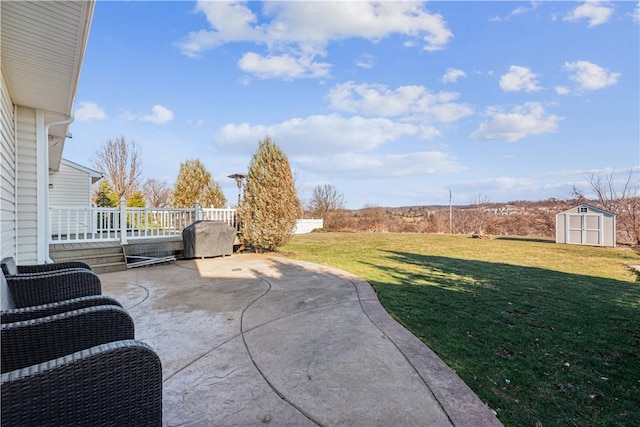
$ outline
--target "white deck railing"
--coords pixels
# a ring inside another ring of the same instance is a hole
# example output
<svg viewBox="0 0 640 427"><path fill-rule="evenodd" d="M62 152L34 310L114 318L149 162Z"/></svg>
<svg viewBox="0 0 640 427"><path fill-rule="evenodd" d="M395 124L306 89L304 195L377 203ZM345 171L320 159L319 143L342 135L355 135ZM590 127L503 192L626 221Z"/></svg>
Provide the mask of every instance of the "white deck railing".
<svg viewBox="0 0 640 427"><path fill-rule="evenodd" d="M166 237L176 235L181 235L183 229L197 220L212 220L223 221L236 228L236 209L228 208L219 209L213 208L202 208L197 204L192 208L133 208L124 206L121 202L121 208L88 207L84 208L53 206L49 208L49 228L51 232L50 243L98 242L103 241L119 241L123 244L132 239L142 239Z"/></svg>

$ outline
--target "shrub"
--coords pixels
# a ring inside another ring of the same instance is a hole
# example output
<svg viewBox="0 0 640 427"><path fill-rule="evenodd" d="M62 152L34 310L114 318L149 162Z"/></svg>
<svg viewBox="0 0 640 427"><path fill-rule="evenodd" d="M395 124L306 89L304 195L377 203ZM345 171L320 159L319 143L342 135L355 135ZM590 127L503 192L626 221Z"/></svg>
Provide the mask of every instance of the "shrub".
<svg viewBox="0 0 640 427"><path fill-rule="evenodd" d="M267 136L259 145L258 149L250 161L244 195L238 210L238 214L241 222L242 240L244 245L259 252L274 251L279 247L287 242L291 236L297 219L301 214L301 205L296 193L289 162L286 156L276 144Z"/></svg>

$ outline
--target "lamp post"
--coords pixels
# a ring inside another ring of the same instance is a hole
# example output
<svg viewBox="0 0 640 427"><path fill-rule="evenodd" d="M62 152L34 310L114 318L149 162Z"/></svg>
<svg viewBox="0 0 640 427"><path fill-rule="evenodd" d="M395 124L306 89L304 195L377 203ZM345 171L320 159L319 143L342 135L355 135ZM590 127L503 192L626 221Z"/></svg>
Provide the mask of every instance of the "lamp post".
<svg viewBox="0 0 640 427"><path fill-rule="evenodd" d="M243 181L246 177L246 174L239 173L235 173L228 176L230 178L235 179L237 185L238 191L238 207L239 207L241 199L241 192Z"/></svg>

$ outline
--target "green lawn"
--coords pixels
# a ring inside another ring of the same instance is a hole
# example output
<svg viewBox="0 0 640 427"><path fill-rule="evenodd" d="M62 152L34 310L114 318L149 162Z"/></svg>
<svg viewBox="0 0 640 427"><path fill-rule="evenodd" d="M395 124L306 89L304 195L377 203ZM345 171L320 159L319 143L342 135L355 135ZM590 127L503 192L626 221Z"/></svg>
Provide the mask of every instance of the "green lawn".
<svg viewBox="0 0 640 427"><path fill-rule="evenodd" d="M640 265L640 254L634 250L560 245L547 240L506 238L483 240L460 236L423 234L363 233L316 233L296 236L280 250L290 257L336 267L360 276L373 286L386 310L436 352L475 392L497 412L501 421L510 426L640 426L640 281L625 265Z"/></svg>

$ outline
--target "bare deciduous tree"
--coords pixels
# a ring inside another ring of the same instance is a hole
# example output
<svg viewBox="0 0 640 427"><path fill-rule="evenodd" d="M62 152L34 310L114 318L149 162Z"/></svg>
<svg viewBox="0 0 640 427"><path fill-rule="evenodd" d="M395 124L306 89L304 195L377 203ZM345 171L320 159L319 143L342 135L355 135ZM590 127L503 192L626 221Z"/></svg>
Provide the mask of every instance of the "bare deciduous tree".
<svg viewBox="0 0 640 427"><path fill-rule="evenodd" d="M92 162L93 166L105 175L105 177L110 183L114 193L118 200L124 197L127 201L135 192L139 191L141 171L141 164L140 153L138 148L134 141L127 141L123 135L119 138L107 140L100 148L96 154L96 158Z"/></svg>
<svg viewBox="0 0 640 427"><path fill-rule="evenodd" d="M336 225L337 213L342 210L345 206L344 198L342 194L337 191L336 187L330 184L316 186L313 191L311 200L309 202L309 210L324 220L324 228L328 230L334 229Z"/></svg>
<svg viewBox="0 0 640 427"><path fill-rule="evenodd" d="M625 181L616 181L613 169L607 174L591 174L587 179L591 187L598 199L599 204L606 210L617 215L618 235L625 241L636 244L640 244L640 203L638 195L638 186L633 184L634 171L631 168Z"/></svg>
<svg viewBox="0 0 640 427"><path fill-rule="evenodd" d="M375 205L367 204L359 211L358 218L360 225L364 230L374 232L383 232L388 231L387 222L387 217L384 208Z"/></svg>
<svg viewBox="0 0 640 427"><path fill-rule="evenodd" d="M158 208L164 208L169 206L170 199L172 191L165 179L165 181L161 181L154 179L147 179L143 186L142 192L148 206Z"/></svg>
<svg viewBox="0 0 640 427"><path fill-rule="evenodd" d="M619 202L632 196L631 192L634 190L630 184L633 175L631 169L625 182L620 184L616 182L614 171L612 170L607 174L600 173L596 174L593 173L587 177L587 180L598 199L599 204L606 210L615 214L619 214L624 204Z"/></svg>

